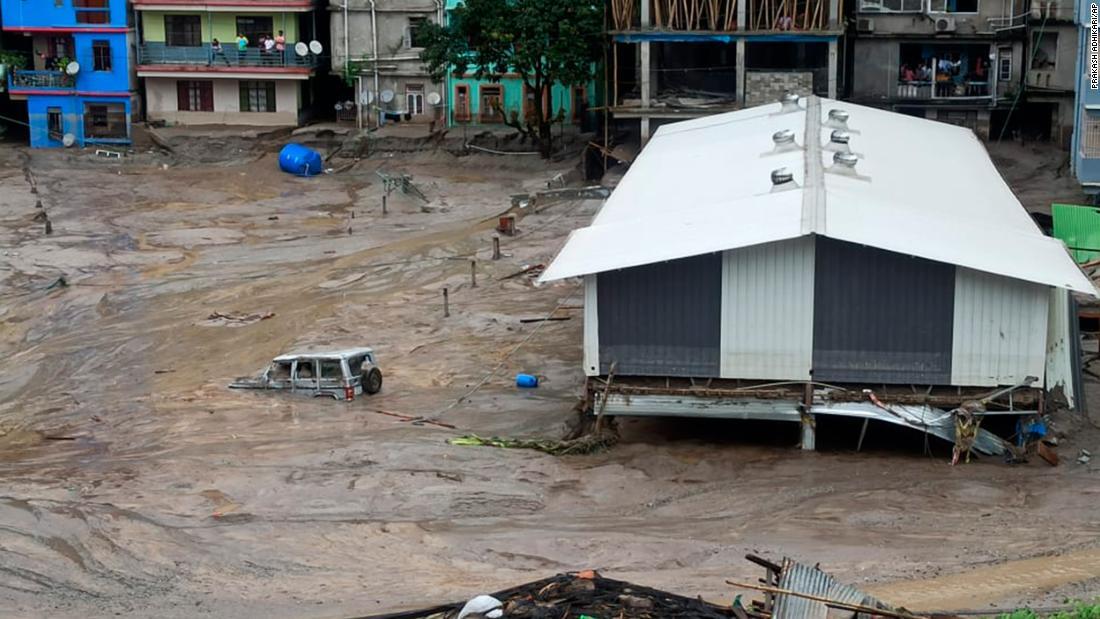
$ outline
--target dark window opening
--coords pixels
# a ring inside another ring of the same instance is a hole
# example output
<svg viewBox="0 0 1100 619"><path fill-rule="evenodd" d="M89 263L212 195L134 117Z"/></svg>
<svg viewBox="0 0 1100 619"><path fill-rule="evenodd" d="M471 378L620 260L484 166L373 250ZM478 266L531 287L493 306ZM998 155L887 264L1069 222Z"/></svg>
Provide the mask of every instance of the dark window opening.
<svg viewBox="0 0 1100 619"><path fill-rule="evenodd" d="M214 111L213 98L213 81L193 81L181 80L177 82L178 111L191 111L210 112Z"/></svg>
<svg viewBox="0 0 1100 619"><path fill-rule="evenodd" d="M275 89L275 81L240 81L240 111L245 112L276 112Z"/></svg>
<svg viewBox="0 0 1100 619"><path fill-rule="evenodd" d="M55 107L51 107L47 109L47 123L48 135L50 139L60 140L63 136L63 129L62 112L61 108Z"/></svg>
<svg viewBox="0 0 1100 619"><path fill-rule="evenodd" d="M107 103L105 104L85 104L84 113L84 132L86 138L117 139L125 139L128 135L128 131L125 105L121 103Z"/></svg>
<svg viewBox="0 0 1100 619"><path fill-rule="evenodd" d="M405 46L411 48L420 48L425 46L423 26L429 21L424 17L409 17L408 22L405 39Z"/></svg>
<svg viewBox="0 0 1100 619"><path fill-rule="evenodd" d="M109 40L97 40L92 42L93 62L93 71L104 71L108 72L112 70L111 48Z"/></svg>
<svg viewBox="0 0 1100 619"><path fill-rule="evenodd" d="M109 0L73 0L73 5L77 23L86 24L106 24L110 22Z"/></svg>
<svg viewBox="0 0 1100 619"><path fill-rule="evenodd" d="M482 85L480 88L480 98L479 119L483 122L492 122L496 123L503 122L505 118L504 114L503 105L502 90L501 86L487 85Z"/></svg>
<svg viewBox="0 0 1100 619"><path fill-rule="evenodd" d="M201 19L199 15L166 15L164 18L166 46L177 46L198 47L202 45Z"/></svg>

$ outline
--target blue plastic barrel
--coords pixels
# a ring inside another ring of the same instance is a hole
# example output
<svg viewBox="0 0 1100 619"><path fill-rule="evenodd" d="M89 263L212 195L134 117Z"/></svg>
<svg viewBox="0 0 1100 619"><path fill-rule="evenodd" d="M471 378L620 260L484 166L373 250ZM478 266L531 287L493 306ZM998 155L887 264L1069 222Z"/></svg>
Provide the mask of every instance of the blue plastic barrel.
<svg viewBox="0 0 1100 619"><path fill-rule="evenodd" d="M292 143L284 146L279 155L279 166L282 171L301 176L309 176L321 174L323 170L323 160L319 153L302 145Z"/></svg>
<svg viewBox="0 0 1100 619"><path fill-rule="evenodd" d="M516 377L516 386L522 388L536 388L538 385L538 378L532 375L520 373Z"/></svg>

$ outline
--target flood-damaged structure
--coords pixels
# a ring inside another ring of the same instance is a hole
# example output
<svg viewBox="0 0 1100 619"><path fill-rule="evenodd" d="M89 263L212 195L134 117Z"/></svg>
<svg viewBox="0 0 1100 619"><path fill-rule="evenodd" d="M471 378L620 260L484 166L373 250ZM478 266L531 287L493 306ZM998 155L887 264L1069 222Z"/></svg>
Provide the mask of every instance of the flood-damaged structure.
<svg viewBox="0 0 1100 619"><path fill-rule="evenodd" d="M1044 236L1002 179L976 136L968 129L868 107L809 96L660 127L589 226L575 231L541 279L584 278L584 365L592 409L611 415L686 415L788 421L803 424L803 447L813 448L815 416L837 415L892 422L953 439L956 410L1026 414L1043 411L1052 393L1071 406L1079 402L1076 324L1071 293L1098 295L1059 240ZM978 445L978 450L997 454L997 445Z"/></svg>
<svg viewBox="0 0 1100 619"><path fill-rule="evenodd" d="M840 41L844 33L842 0L608 0L611 46L605 63L610 75L608 88L609 110L623 126L637 127L643 141L650 137L653 128L664 122L693 118L772 101L787 91L803 95L816 94L835 98L838 94Z"/></svg>

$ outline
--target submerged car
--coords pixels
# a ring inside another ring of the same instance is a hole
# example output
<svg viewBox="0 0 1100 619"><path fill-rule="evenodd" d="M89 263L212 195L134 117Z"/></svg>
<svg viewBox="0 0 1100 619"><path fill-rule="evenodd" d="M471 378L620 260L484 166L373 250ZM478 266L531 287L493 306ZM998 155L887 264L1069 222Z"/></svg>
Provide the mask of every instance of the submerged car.
<svg viewBox="0 0 1100 619"><path fill-rule="evenodd" d="M238 379L230 384L230 388L250 389L279 389L316 397L331 397L335 399L353 400L356 395L378 393L382 386L382 374L377 364L373 349L364 347L332 351L292 353L281 355L273 359L271 365L258 377Z"/></svg>

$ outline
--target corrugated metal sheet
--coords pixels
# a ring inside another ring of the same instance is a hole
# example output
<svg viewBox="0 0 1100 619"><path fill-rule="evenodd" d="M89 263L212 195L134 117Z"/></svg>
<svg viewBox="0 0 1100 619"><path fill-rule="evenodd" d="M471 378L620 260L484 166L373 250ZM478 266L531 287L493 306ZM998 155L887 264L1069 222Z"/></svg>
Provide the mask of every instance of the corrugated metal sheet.
<svg viewBox="0 0 1100 619"><path fill-rule="evenodd" d="M899 384L950 384L955 277L954 266L818 236L815 254L815 285L813 377L821 381Z"/></svg>
<svg viewBox="0 0 1100 619"><path fill-rule="evenodd" d="M723 252L723 284L721 376L728 378L783 380L804 380L810 377L813 347L814 275L814 237L796 239Z"/></svg>
<svg viewBox="0 0 1100 619"><path fill-rule="evenodd" d="M950 443L955 443L955 418L950 412L926 406L890 404L885 408L866 402L848 402L815 404L810 408L813 415L833 415L877 420L909 428L934 435ZM989 455L1000 455L1004 453L1006 444L1004 440L986 429L979 428L974 444L974 450Z"/></svg>
<svg viewBox="0 0 1100 619"><path fill-rule="evenodd" d="M1053 235L1065 242L1075 260L1079 263L1087 262L1100 257L1100 209L1094 207L1068 204L1052 204L1053 226Z"/></svg>
<svg viewBox="0 0 1100 619"><path fill-rule="evenodd" d="M603 410L606 415L623 416L698 417L709 417L730 419L801 422L800 402L796 401L768 399L755 399L748 395L742 398L720 398L701 396L663 395L628 395L612 393L608 396L606 408L602 406L603 394L596 392L593 411Z"/></svg>
<svg viewBox="0 0 1100 619"><path fill-rule="evenodd" d="M720 252L706 255L597 274L597 297L601 375L608 373L612 361L617 363L616 372L623 375L718 377L720 362L722 257Z"/></svg>
<svg viewBox="0 0 1100 619"><path fill-rule="evenodd" d="M597 275L584 275L584 312L583 335L583 362L585 374L589 376L599 375L599 344Z"/></svg>
<svg viewBox="0 0 1100 619"><path fill-rule="evenodd" d="M1050 301L1048 287L971 270L959 267L956 274L953 338L951 370L951 384L962 386L1018 385L1026 376L1044 377L1048 314Z"/></svg>
<svg viewBox="0 0 1100 619"><path fill-rule="evenodd" d="M886 607L883 603L851 586L842 584L823 571L785 558L783 563L778 585L779 589L811 595L847 604L876 608ZM827 619L831 617L853 616L852 612L845 615L842 611L834 611L831 616L828 606L824 603L797 596L778 594L776 598L772 619Z"/></svg>
<svg viewBox="0 0 1100 619"><path fill-rule="evenodd" d="M1070 409L1076 408L1076 399L1075 370L1073 362L1075 330L1070 320L1070 296L1068 290L1052 288L1049 291L1045 370L1045 388L1050 391L1060 390Z"/></svg>

